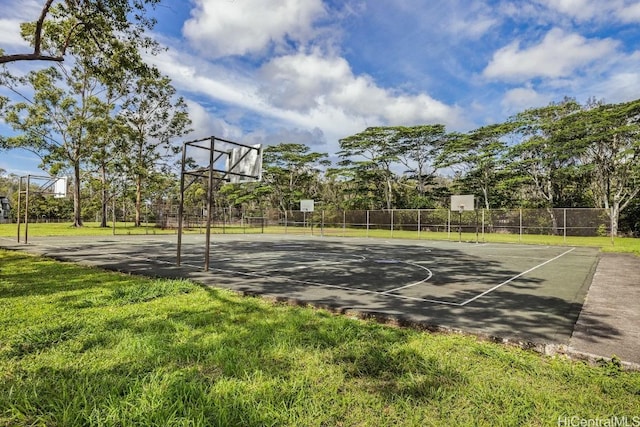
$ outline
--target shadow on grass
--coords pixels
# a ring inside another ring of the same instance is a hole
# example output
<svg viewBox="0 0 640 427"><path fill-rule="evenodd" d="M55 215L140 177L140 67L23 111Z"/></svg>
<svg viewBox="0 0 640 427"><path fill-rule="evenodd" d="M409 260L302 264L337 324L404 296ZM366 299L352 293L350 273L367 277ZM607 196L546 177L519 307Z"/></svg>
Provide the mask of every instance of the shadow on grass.
<svg viewBox="0 0 640 427"><path fill-rule="evenodd" d="M187 420L202 420L201 424L240 425L341 423L359 424L350 417L354 406L371 408L368 417L381 413L377 410L401 402L401 408L417 410L433 402L449 403L473 384L465 372L434 353L425 340L420 348L409 342L416 337L412 331L356 321L343 316L281 304L271 304L257 298L242 298L228 292L174 281L160 285L120 276L102 281L101 276L82 276L87 270L71 266L63 268L49 261L26 262L32 258L21 254L11 261L21 263L22 272L9 277L0 294L2 298L37 295L49 296L43 306L54 307L57 317L46 324L28 325L24 333L15 333L0 353L0 358L12 367L0 376L0 407L10 407L31 423L75 425L136 423L145 424L178 424ZM580 303L523 292L541 285L539 281L526 279L515 289L503 288L467 307L448 307L375 296L364 302L359 292L336 292L309 294L298 302L332 307L337 311L357 307L362 313L392 315L413 325L446 324L470 330L493 326L497 332L506 334L533 328L542 322L554 329L567 327L579 310ZM467 274L487 260L449 251L436 256L467 256L465 264L445 264L451 277ZM310 287L281 280L277 285L278 294L288 301ZM144 268L169 277L187 273L166 265L151 265L147 262ZM238 280L236 290L268 294L274 290ZM495 279L515 272L496 263L490 273ZM196 272L192 276L207 283L221 279ZM390 251L374 249L373 256L390 259ZM452 298L465 298L470 294L464 289L452 293ZM394 278L401 279L401 271L387 271ZM604 334L608 327L604 320L599 326ZM137 258L132 264L141 266L145 263ZM14 283L19 291L11 294Z"/></svg>

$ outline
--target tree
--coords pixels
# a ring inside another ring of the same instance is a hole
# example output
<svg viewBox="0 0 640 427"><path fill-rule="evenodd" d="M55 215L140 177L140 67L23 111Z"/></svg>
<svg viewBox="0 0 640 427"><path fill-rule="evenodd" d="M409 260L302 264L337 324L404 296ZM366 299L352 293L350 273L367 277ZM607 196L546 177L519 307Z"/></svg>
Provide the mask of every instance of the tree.
<svg viewBox="0 0 640 427"><path fill-rule="evenodd" d="M25 80L34 90L33 99L13 104L7 107L5 114L5 121L22 134L7 139L10 146L28 149L40 156L43 166L49 169L50 173L54 175L68 167L72 170L74 181L73 189L74 211L74 226L82 226L81 203L81 167L91 153L91 147L88 142L89 124L94 118L103 116L105 108L97 93L100 89L99 83L89 71L78 61L69 72L64 68L50 68L30 73Z"/></svg>
<svg viewBox="0 0 640 427"><path fill-rule="evenodd" d="M565 128L579 128L573 133L578 135L576 139L582 146L582 162L589 168L591 179L591 186L597 205L609 211L612 221L612 235L617 235L620 214L640 193L640 99L629 103L601 105L583 112L571 122L566 124Z"/></svg>
<svg viewBox="0 0 640 427"><path fill-rule="evenodd" d="M79 42L84 45L88 39L96 49L105 53L113 51L114 47L122 43L129 44L134 40L139 46L150 41L141 37L142 33L153 28L156 21L145 17L146 7L155 7L161 0L64 0L55 5L56 0L46 0L38 19L35 23L22 26L23 34L32 44L33 52L6 55L0 50L0 64L12 62L37 60L62 62L70 49ZM51 21L57 24L65 23L53 39L50 25Z"/></svg>
<svg viewBox="0 0 640 427"><path fill-rule="evenodd" d="M281 211L284 212L292 209L299 200L306 198L314 197L315 193L313 189L314 184L318 179L322 168L330 164L325 153L311 152L309 147L303 144L293 143L282 143L266 147L263 153L263 176L264 184L268 186L273 196L274 204L278 204Z"/></svg>
<svg viewBox="0 0 640 427"><path fill-rule="evenodd" d="M497 124L482 127L464 134L458 134L450 138L449 142L442 151L438 160L441 167L450 167L456 169L460 174L459 180L465 188L475 194L480 193L482 197L484 208L490 210L494 201L493 193L498 191L500 184L505 176L504 157L507 150L507 144L504 138L513 130L509 124Z"/></svg>
<svg viewBox="0 0 640 427"><path fill-rule="evenodd" d="M143 190L145 185L149 184L155 172L161 171L164 161L176 154L178 150L172 146L172 139L183 135L191 131L190 127L191 121L188 116L186 104L183 98L178 98L174 100L176 91L170 83L170 78L161 75L156 69L152 74L140 77L135 83L131 91L132 96L123 103L119 117L123 124L125 131L119 148L120 160L126 174L132 178L135 184L135 208L136 212L135 221L136 226L140 226L141 221Z"/></svg>
<svg viewBox="0 0 640 427"><path fill-rule="evenodd" d="M393 209L393 183L396 177L392 170L392 165L399 160L396 148L398 133L397 128L385 127L369 127L362 132L339 140L341 150L337 154L344 159L341 165L352 169L355 175L367 175L362 177L368 180L373 179L382 184L385 203L387 209Z"/></svg>
<svg viewBox="0 0 640 427"><path fill-rule="evenodd" d="M391 149L396 156L398 161L406 168L405 174L408 174L408 178L417 182L416 188L418 195L418 207L428 203L425 197L427 184L433 180L437 171L437 164L436 160L440 151L444 149L447 144L449 137L446 133L444 125L439 124L408 127L395 127L397 133L394 145Z"/></svg>
<svg viewBox="0 0 640 427"><path fill-rule="evenodd" d="M554 233L557 232L558 224L553 210L563 187L567 182L569 168L576 165L576 146L562 134L562 120L570 115L580 111L581 106L571 99L566 99L559 103L553 103L546 107L527 110L515 116L510 123L521 138L520 142L511 148L508 153L511 171L533 190L532 193L541 199L550 216Z"/></svg>
<svg viewBox="0 0 640 427"><path fill-rule="evenodd" d="M53 175L68 168L72 170L74 181L74 225L82 226L81 203L81 169L87 162L96 142L103 138L104 127L98 123L108 121L115 104L108 98L105 102L101 97L107 89L114 86L125 74L148 75L150 71L141 58L140 49L155 51L157 44L143 34L145 29L152 28L154 21L144 17L145 6L157 4L158 0L67 0L58 2L46 1L38 22L22 24L22 36L34 46L34 54L2 56L4 63L19 60L47 59L59 62L57 66L31 73L25 79L17 80L5 71L2 75L3 83L24 100L5 107L5 120L23 135L6 139L5 146L28 148L41 157L42 163ZM18 83L24 83L33 89L33 97L23 95ZM65 67L61 62L65 55L73 58L69 67ZM50 55L41 52L55 52Z"/></svg>

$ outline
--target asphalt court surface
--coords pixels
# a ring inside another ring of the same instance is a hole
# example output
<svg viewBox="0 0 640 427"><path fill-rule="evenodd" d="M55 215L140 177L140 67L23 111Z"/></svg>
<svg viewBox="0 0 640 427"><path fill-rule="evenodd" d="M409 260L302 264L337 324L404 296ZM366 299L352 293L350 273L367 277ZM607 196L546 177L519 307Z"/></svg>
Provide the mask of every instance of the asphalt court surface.
<svg viewBox="0 0 640 427"><path fill-rule="evenodd" d="M255 279L276 278L293 285L322 287L339 290L354 291L425 303L464 306L488 294L498 288L517 281L519 286L526 286L532 289L550 279L543 271L533 272L558 258L569 257L574 248L540 248L528 246L511 247L442 242L438 243L406 244L390 241L372 241L368 239L334 240L302 239L304 240L268 241L219 240L212 243L210 269L213 274L240 275ZM203 255L196 251L183 255L183 262L196 268ZM579 275L571 273L561 282L566 286L567 280L574 283L568 286L580 289L583 283Z"/></svg>
<svg viewBox="0 0 640 427"><path fill-rule="evenodd" d="M433 327L456 330L514 340L568 345L598 261L598 250L592 248L372 239L279 235L212 235L209 271L204 272L205 235L183 235L181 265L176 267L177 235L145 235L140 236L31 238L28 245L0 238L0 246L24 250L60 259L126 272L163 277L185 277L207 285L331 308L338 311L355 312ZM605 330L610 326L596 321L593 327Z"/></svg>

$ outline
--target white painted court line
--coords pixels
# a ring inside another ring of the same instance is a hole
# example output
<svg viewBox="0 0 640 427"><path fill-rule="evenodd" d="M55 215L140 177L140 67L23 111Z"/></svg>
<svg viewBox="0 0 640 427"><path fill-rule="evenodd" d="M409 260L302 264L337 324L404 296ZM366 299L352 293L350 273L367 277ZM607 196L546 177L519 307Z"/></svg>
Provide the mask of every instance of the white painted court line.
<svg viewBox="0 0 640 427"><path fill-rule="evenodd" d="M304 280L293 279L288 277L278 276L276 277L267 275L263 273L251 273L215 268L210 268L209 271L216 271L234 275L237 275L263 279L268 278L281 280L302 285L344 290L347 291L400 299L445 305L454 306L461 306L461 304L447 301L429 299L386 293L389 291L374 291L358 288L323 283ZM203 267L187 264L181 264L183 265L200 269Z"/></svg>
<svg viewBox="0 0 640 427"><path fill-rule="evenodd" d="M263 279L268 278L280 280L310 286L321 287L333 289L338 289L347 291L400 299L430 303L453 306L461 306L460 303L456 303L445 301L419 298L387 293L382 291L372 291L364 289L309 281L299 280L281 276L274 277L264 273L252 273L216 268L210 268L208 272L216 271L233 275L250 277ZM151 264L155 263L172 266L176 266L174 261L167 261L140 256L119 254L111 254L114 257L129 259L135 259L145 261ZM188 263L181 263L181 267L189 267L198 270L202 270L202 265L196 265ZM48 247L58 249L57 246L42 244L38 244L38 246Z"/></svg>
<svg viewBox="0 0 640 427"><path fill-rule="evenodd" d="M519 274L514 276L507 280L481 293L470 299L460 303L460 306L464 306L486 295L507 284L518 278L547 264L558 259L567 254L575 250L575 247L568 250L557 256L535 266Z"/></svg>
<svg viewBox="0 0 640 427"><path fill-rule="evenodd" d="M266 272L256 273L252 273L216 268L210 268L209 271L216 271L229 274L264 279L275 279L310 286L322 287L385 297L389 297L398 299L458 307L463 307L476 300L492 292L524 275L560 258L565 255L575 250L577 248L571 248L561 254L512 277L505 281L461 303L433 299L414 297L390 293L422 284L430 279L433 275L429 269L420 265L414 263L403 261L398 262L412 265L428 271L429 275L423 280L400 287L384 291L374 291L365 289L294 279L282 276L269 276ZM133 256L129 254L112 254L113 257L142 260L152 264L154 263L175 266L175 261L167 261L140 256ZM40 243L31 243L32 245L58 249L61 247L55 245ZM199 270L202 270L202 265L196 265L182 262L181 266L188 267ZM353 257L356 258L361 257L359 254ZM1 238L4 240L11 240L8 238ZM352 259L351 262L358 260ZM362 257L363 260L367 258Z"/></svg>
<svg viewBox="0 0 640 427"><path fill-rule="evenodd" d="M423 266L414 263L401 261L400 262L420 268L424 270L428 273L427 277L420 281L403 286L380 292L383 294L387 294L412 287L419 285L426 282L432 278L433 274L431 270Z"/></svg>

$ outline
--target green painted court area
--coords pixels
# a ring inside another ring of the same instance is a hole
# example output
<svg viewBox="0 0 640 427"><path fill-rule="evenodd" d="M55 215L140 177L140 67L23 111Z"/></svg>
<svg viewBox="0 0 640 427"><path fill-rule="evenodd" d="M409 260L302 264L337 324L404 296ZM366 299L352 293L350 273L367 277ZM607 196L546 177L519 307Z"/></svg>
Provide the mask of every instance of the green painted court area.
<svg viewBox="0 0 640 427"><path fill-rule="evenodd" d="M564 344L568 343L583 303L597 263L598 250L594 248L430 241L406 241L364 238L264 235L216 235L211 238L209 269L204 271L205 235L183 235L180 266L176 266L177 236L39 237L30 239L27 247L3 239L1 244L28 250L56 258L138 274L189 278L204 284L284 300L330 308L342 312L350 312L433 328L452 329L511 340ZM591 327L604 334L610 326L603 322Z"/></svg>

